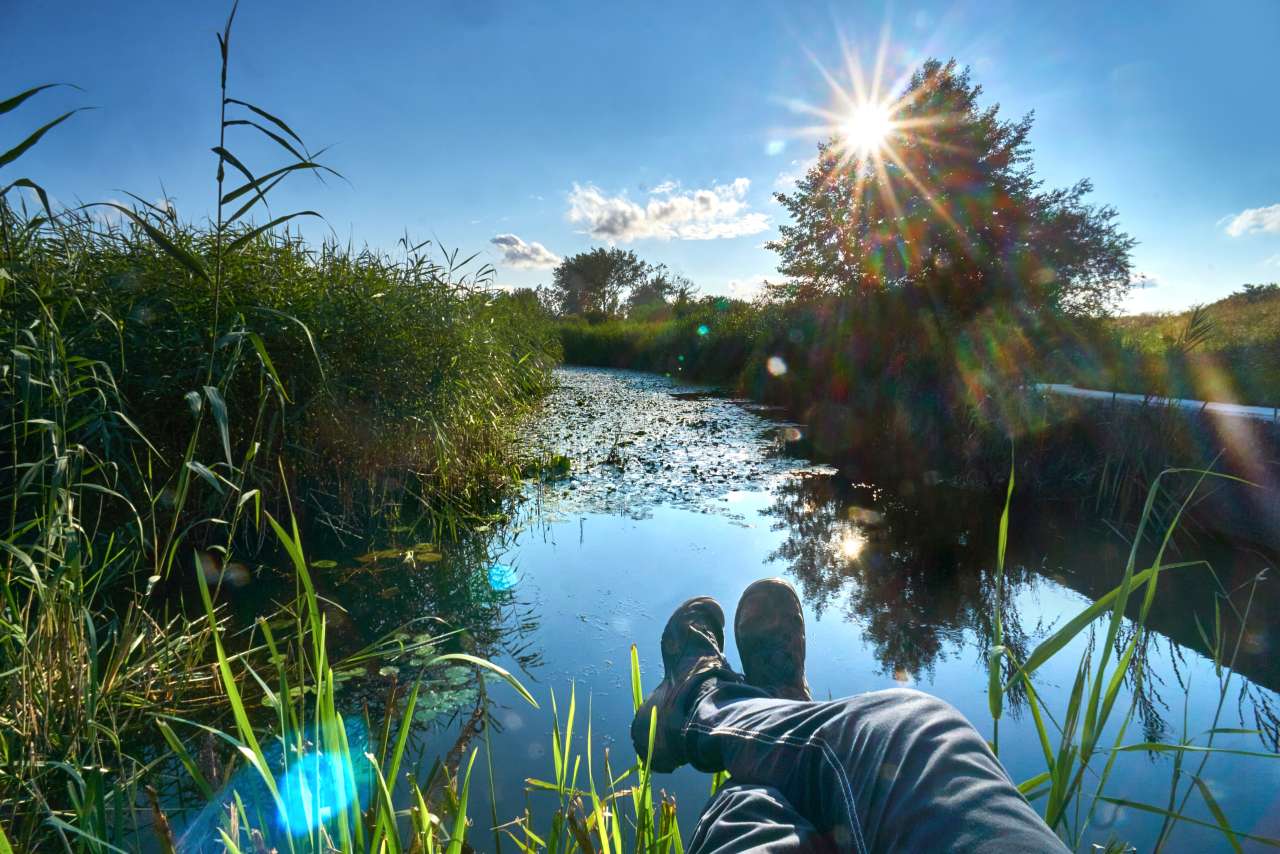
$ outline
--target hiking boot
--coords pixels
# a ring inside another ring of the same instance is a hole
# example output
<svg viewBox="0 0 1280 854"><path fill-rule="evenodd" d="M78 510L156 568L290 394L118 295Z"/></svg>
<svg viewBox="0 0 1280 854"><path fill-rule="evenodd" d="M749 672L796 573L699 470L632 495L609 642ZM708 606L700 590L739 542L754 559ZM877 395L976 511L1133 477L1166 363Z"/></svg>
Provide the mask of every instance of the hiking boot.
<svg viewBox="0 0 1280 854"><path fill-rule="evenodd" d="M802 701L812 701L805 673L806 648L804 618L801 602L793 586L782 578L769 578L754 582L744 591L737 608L734 628L737 646L746 682L779 698Z"/></svg>
<svg viewBox="0 0 1280 854"><path fill-rule="evenodd" d="M631 726L631 737L638 756L644 758L648 753L649 734L652 709L657 709L657 723L650 765L653 770L667 773L688 762L683 731L699 687L712 676L741 681L730 669L723 653L724 614L718 603L710 597L696 597L680 605L668 620L662 635L661 646L665 677L639 708Z"/></svg>

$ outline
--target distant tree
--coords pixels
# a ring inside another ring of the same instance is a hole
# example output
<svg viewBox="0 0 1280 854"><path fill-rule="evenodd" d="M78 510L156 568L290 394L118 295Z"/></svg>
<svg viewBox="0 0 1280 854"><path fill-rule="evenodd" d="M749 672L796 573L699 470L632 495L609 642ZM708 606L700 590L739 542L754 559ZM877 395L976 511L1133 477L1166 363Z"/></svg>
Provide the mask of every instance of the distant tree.
<svg viewBox="0 0 1280 854"><path fill-rule="evenodd" d="M589 315L612 316L619 312L624 294L645 283L649 276L650 266L637 257L634 252L613 248L597 248L565 259L555 268L550 289L559 313L563 315Z"/></svg>
<svg viewBox="0 0 1280 854"><path fill-rule="evenodd" d="M1251 302L1256 302L1276 294L1280 294L1280 283L1271 282L1273 283L1248 283L1243 285L1242 290L1238 292L1238 295L1243 296L1246 301Z"/></svg>
<svg viewBox="0 0 1280 854"><path fill-rule="evenodd" d="M998 105L982 108L978 102L982 91L956 63L929 60L913 75L891 118L895 128L881 153L852 152L837 138L819 146L818 160L792 193L775 195L793 219L768 246L780 254L779 270L789 281L770 287L770 296L792 300L834 295L854 298L897 289L921 289L930 304L964 318L994 303L1015 304L1032 309L1051 308L1073 314L1102 315L1115 309L1130 287L1130 251L1136 242L1117 228L1115 209L1084 202L1093 186L1085 179L1066 189L1045 190L1033 170L1029 140L1032 114L1013 122L999 118Z"/></svg>
<svg viewBox="0 0 1280 854"><path fill-rule="evenodd" d="M649 269L648 276L638 284L632 287L627 299L626 308L627 316L634 319L656 319L660 316L670 314L669 308L686 306L697 292L696 286L686 277L672 273L663 263Z"/></svg>

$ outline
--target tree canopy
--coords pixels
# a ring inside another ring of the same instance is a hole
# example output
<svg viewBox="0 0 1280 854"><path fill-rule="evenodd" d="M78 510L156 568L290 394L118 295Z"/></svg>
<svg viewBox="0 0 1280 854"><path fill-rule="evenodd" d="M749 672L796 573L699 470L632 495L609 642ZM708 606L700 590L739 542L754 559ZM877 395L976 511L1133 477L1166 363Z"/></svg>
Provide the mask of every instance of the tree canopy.
<svg viewBox="0 0 1280 854"><path fill-rule="evenodd" d="M633 252L614 248L606 249L601 247L565 258L554 270L551 290L560 313L564 315L586 315L592 313L612 315L618 312L624 294L645 281L651 268Z"/></svg>
<svg viewBox="0 0 1280 854"><path fill-rule="evenodd" d="M549 289L550 301L561 315L595 316L606 317L618 315L624 308L628 317L650 319L672 305L678 306L688 303L696 293L696 288L688 278L674 273L663 264L654 265L642 260L632 251L615 248L596 248L564 259L554 270L552 284Z"/></svg>
<svg viewBox="0 0 1280 854"><path fill-rule="evenodd" d="M921 289L930 302L964 318L994 303L1088 315L1105 314L1115 309L1130 287L1132 239L1118 229L1114 208L1085 203L1092 184L1084 179L1068 188L1046 190L1033 169L1029 139L1033 114L1011 121L1000 118L998 105L980 107L981 87L953 62L929 60L912 77L903 95L891 107L891 133L879 150L851 151L838 137L819 146L817 161L792 192L775 194L793 219L768 246L780 254L779 269L790 281L770 288L772 296L795 299L834 295L856 297L889 290Z"/></svg>

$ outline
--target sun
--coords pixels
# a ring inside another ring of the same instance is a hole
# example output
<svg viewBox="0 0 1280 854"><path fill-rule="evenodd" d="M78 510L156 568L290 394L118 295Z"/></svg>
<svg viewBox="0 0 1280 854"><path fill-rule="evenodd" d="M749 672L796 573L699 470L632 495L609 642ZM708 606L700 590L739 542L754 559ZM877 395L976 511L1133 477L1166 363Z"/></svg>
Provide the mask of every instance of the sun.
<svg viewBox="0 0 1280 854"><path fill-rule="evenodd" d="M856 105L847 118L839 127L840 135L850 149L861 154L868 154L878 151L884 146L894 129L894 124L891 109L888 104L872 101L866 101Z"/></svg>

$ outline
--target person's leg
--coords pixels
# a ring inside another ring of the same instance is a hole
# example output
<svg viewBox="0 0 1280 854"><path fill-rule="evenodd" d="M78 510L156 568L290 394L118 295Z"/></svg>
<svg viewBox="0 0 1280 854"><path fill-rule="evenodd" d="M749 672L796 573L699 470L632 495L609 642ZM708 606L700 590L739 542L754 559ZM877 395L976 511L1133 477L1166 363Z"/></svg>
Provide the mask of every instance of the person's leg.
<svg viewBox="0 0 1280 854"><path fill-rule="evenodd" d="M796 811L780 792L770 787L737 783L730 781L712 798L704 809L687 849L689 854L739 854L744 851L768 851L774 854L803 854L807 852L826 852L836 850L810 822Z"/></svg>
<svg viewBox="0 0 1280 854"><path fill-rule="evenodd" d="M712 678L704 682L690 709L684 731L685 756L695 767L708 772L728 770L735 783L770 787L841 849L859 851L955 851L1018 852L1067 850L1016 789L980 735L959 712L941 700L914 690L878 691L838 701L804 703L775 699L749 685Z"/></svg>
<svg viewBox="0 0 1280 854"><path fill-rule="evenodd" d="M631 727L632 744L654 771L668 772L687 762L706 772L728 770L736 783L772 787L822 834L829 834L839 848L857 851L957 851L1012 852L1067 850L1019 793L978 732L951 706L922 692L903 690L874 692L839 701L805 702L775 699L759 687L743 683L723 655L724 614L715 600L700 596L679 606L669 619L661 638L664 678L639 708Z"/></svg>

